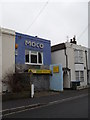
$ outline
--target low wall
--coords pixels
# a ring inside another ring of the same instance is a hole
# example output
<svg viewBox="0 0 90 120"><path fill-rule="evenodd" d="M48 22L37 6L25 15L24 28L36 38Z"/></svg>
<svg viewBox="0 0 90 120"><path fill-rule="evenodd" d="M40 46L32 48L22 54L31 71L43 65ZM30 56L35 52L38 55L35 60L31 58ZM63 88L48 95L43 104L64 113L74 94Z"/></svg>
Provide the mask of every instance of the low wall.
<svg viewBox="0 0 90 120"><path fill-rule="evenodd" d="M33 74L30 79L30 73L24 72L27 71L29 69L49 69L49 66L41 65L43 66L37 66L27 65L21 64L17 64L15 65L16 69L16 72L20 72L22 73L17 73L15 74L19 74L21 78L20 77L21 82L25 83L23 84L28 84L33 83L34 85L35 91L48 90L49 90L50 85L49 81L50 83L50 75L38 74Z"/></svg>
<svg viewBox="0 0 90 120"><path fill-rule="evenodd" d="M24 90L30 90L29 86L30 88L30 84L32 84L33 82L34 86L34 90L36 91L49 90L50 83L49 85L49 83L50 75L39 75L35 74L31 75L31 76L30 78L30 73L18 73L14 74L14 79L18 80L20 85L22 85Z"/></svg>

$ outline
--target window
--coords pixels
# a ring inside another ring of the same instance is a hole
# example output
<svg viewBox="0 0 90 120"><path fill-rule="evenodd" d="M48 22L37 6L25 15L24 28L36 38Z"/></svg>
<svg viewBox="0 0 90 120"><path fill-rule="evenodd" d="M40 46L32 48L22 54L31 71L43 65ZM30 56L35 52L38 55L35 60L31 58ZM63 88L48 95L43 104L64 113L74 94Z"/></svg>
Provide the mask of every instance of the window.
<svg viewBox="0 0 90 120"><path fill-rule="evenodd" d="M29 51L27 50L25 50L25 62L28 62L29 64Z"/></svg>
<svg viewBox="0 0 90 120"><path fill-rule="evenodd" d="M76 79L78 81L84 81L84 71L75 71Z"/></svg>
<svg viewBox="0 0 90 120"><path fill-rule="evenodd" d="M37 52L33 51L31 51L31 57L30 55L31 61L31 63L37 63Z"/></svg>
<svg viewBox="0 0 90 120"><path fill-rule="evenodd" d="M42 55L39 51L38 53L38 62L41 63L42 63Z"/></svg>
<svg viewBox="0 0 90 120"><path fill-rule="evenodd" d="M80 71L80 81L84 81L84 71Z"/></svg>
<svg viewBox="0 0 90 120"><path fill-rule="evenodd" d="M77 71L75 72L76 76L76 80L79 81L79 71Z"/></svg>
<svg viewBox="0 0 90 120"><path fill-rule="evenodd" d="M33 51L25 50L25 63L32 64L36 64L34 65L38 64L36 65L40 64L43 64L43 53L41 52Z"/></svg>
<svg viewBox="0 0 90 120"><path fill-rule="evenodd" d="M81 50L74 50L75 62L76 63L83 63L83 51Z"/></svg>

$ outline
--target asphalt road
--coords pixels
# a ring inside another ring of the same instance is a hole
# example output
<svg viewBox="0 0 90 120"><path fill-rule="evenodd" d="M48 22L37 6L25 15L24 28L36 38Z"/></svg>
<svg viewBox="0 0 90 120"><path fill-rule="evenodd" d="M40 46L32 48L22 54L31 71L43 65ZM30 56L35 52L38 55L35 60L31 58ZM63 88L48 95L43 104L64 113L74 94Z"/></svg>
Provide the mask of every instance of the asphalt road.
<svg viewBox="0 0 90 120"><path fill-rule="evenodd" d="M88 118L88 96L83 96L85 97L82 97L66 101L54 103L52 104L48 104L44 106L39 107L24 111L17 113L16 113L9 115L8 115L3 118Z"/></svg>

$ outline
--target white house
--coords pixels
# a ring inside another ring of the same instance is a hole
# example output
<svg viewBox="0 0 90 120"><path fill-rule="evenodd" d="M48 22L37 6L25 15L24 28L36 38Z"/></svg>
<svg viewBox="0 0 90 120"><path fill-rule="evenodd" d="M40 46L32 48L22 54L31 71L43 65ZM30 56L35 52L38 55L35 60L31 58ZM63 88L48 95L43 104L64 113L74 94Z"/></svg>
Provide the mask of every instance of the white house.
<svg viewBox="0 0 90 120"><path fill-rule="evenodd" d="M90 85L90 0L88 3L88 82Z"/></svg>
<svg viewBox="0 0 90 120"><path fill-rule="evenodd" d="M73 84L76 84L80 86L86 86L87 84L87 48L83 47L84 46L78 45L76 44L76 40L75 42L71 41L69 44L69 42L63 43L56 45L52 46L51 49L51 63L54 64L58 64L58 63L62 64L63 70L63 87L66 88L71 88Z"/></svg>
<svg viewBox="0 0 90 120"><path fill-rule="evenodd" d="M90 86L90 48L88 48L88 83Z"/></svg>
<svg viewBox="0 0 90 120"><path fill-rule="evenodd" d="M7 29L1 28L0 29L0 92L2 92L2 79L6 74L11 72L15 72L15 31ZM4 88L3 89L4 91Z"/></svg>

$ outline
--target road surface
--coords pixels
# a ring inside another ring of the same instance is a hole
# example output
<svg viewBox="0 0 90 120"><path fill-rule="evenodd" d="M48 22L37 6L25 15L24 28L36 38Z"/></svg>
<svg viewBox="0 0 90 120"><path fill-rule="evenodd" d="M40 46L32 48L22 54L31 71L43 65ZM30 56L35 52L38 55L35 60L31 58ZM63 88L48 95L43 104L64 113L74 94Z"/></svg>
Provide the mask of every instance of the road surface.
<svg viewBox="0 0 90 120"><path fill-rule="evenodd" d="M88 94L87 96L79 97L75 99L72 99L60 102L53 102L51 105L50 103L46 105L40 107L40 106L35 108L23 111L19 111L21 112L10 114L3 117L6 118L88 118Z"/></svg>

